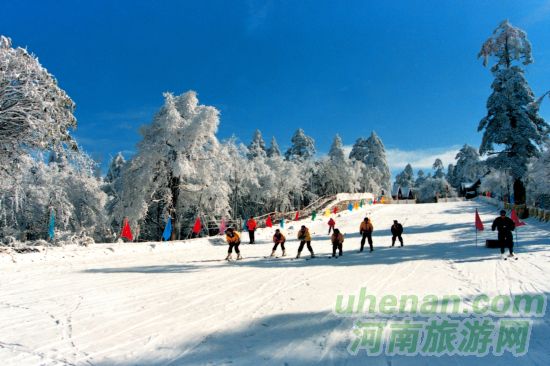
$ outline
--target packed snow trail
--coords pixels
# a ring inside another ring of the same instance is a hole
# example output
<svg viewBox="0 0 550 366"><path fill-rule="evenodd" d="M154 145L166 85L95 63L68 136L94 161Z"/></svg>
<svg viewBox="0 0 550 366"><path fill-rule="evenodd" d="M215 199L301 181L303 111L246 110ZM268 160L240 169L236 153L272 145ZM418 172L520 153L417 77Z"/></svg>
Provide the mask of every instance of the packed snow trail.
<svg viewBox="0 0 550 366"><path fill-rule="evenodd" d="M518 358L506 353L501 357L449 356L438 357L408 356L368 356L361 350L355 357L346 350L353 337L353 319L333 315L337 295L357 294L363 286L373 295L459 295L467 303L475 295L548 294L550 290L550 225L531 220L519 230L518 261L502 261L498 250L483 248L484 239L497 237L489 228L498 211L495 207L473 202L415 205L374 205L352 212L343 212L335 216L336 226L345 234L344 257L327 259L332 250L327 233L327 217L319 216L313 224L310 219L285 223L287 258L263 259L271 253L273 229L259 229L255 245L247 245L248 234L242 233L244 261L223 262L227 248L221 237L164 243L99 244L86 248L66 247L25 255L0 256L0 365L194 365L215 364L256 365L261 364L284 365L318 364L325 365L450 365L477 365L497 362L501 365L550 365L550 316L534 319L528 354ZM305 249L301 259L293 260L298 246L295 235L301 224L309 226L313 237L312 246L318 258L306 260L309 254ZM360 246L359 223L367 214L374 223L374 252L357 253ZM404 247L391 247L390 226L395 218L404 224ZM479 234L479 247L475 245L474 214L476 206L488 230Z"/></svg>

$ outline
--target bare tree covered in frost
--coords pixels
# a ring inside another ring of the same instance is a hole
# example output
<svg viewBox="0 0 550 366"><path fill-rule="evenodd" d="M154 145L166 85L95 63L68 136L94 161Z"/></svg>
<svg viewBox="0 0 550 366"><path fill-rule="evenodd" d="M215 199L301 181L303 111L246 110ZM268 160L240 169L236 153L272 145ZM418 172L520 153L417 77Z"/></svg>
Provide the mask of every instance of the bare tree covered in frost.
<svg viewBox="0 0 550 366"><path fill-rule="evenodd" d="M516 203L525 203L525 177L528 163L530 158L539 156L539 148L549 132L550 127L538 114L538 103L524 76L524 72L518 64L527 65L533 62L531 51L531 45L524 31L511 25L508 21L504 21L495 30L490 38L483 44L478 56L483 58L483 64L486 66L491 58L497 62L490 68L495 78L491 86L493 91L487 102L487 115L479 122L478 131L483 131L483 137L479 151L481 155L488 154L487 164L510 175L514 181L513 188Z"/></svg>
<svg viewBox="0 0 550 366"><path fill-rule="evenodd" d="M182 233L189 230L193 220L199 215L211 217L228 213L230 188L225 179L220 179L229 170L228 161L220 156L220 145L215 135L219 122L219 113L214 107L200 105L196 93L191 90L177 97L165 92L165 104L155 116L151 125L142 127L143 140L138 144L138 152L124 167L121 198L114 211L115 218L128 217L135 228L140 222L140 234L146 238L160 238L167 215L171 215L174 223L174 237L179 238Z"/></svg>
<svg viewBox="0 0 550 366"><path fill-rule="evenodd" d="M533 163L530 166L528 172L528 192L529 202L545 208L550 208L550 142L547 142L543 151L540 157L534 159Z"/></svg>

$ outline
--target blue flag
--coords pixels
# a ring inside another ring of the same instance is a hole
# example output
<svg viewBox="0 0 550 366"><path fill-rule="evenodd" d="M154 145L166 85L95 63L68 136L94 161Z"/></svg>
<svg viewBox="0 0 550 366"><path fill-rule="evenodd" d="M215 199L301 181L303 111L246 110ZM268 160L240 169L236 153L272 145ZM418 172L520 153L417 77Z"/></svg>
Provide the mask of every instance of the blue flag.
<svg viewBox="0 0 550 366"><path fill-rule="evenodd" d="M280 227L283 228L284 228L284 219L283 217L280 221Z"/></svg>
<svg viewBox="0 0 550 366"><path fill-rule="evenodd" d="M55 236L55 217L53 209L51 212L49 224L49 236L50 240L53 240Z"/></svg>
<svg viewBox="0 0 550 366"><path fill-rule="evenodd" d="M171 217L169 216L163 233L162 238L166 241L168 241L170 239L172 231Z"/></svg>
<svg viewBox="0 0 550 366"><path fill-rule="evenodd" d="M353 207L352 203L349 203L348 208L349 211L353 211Z"/></svg>

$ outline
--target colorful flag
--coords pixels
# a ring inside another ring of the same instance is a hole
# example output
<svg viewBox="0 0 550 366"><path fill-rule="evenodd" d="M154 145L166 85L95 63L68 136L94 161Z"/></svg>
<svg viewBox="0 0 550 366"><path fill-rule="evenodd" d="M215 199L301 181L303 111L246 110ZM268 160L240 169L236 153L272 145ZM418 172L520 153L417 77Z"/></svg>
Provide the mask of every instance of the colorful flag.
<svg viewBox="0 0 550 366"><path fill-rule="evenodd" d="M330 216L330 211L327 207L327 209L325 209L324 216L328 216L326 217Z"/></svg>
<svg viewBox="0 0 550 366"><path fill-rule="evenodd" d="M284 228L284 219L283 217L280 221L280 227L283 228Z"/></svg>
<svg viewBox="0 0 550 366"><path fill-rule="evenodd" d="M335 214L338 212L338 207L336 206L335 205L332 211L334 215Z"/></svg>
<svg viewBox="0 0 550 366"><path fill-rule="evenodd" d="M133 237L129 223L127 218L125 218L123 222L123 228L121 233L121 237L124 238L129 239L127 240L133 241Z"/></svg>
<svg viewBox="0 0 550 366"><path fill-rule="evenodd" d="M352 207L356 210L360 209L359 208L359 202L356 201L354 204L354 207Z"/></svg>
<svg viewBox="0 0 550 366"><path fill-rule="evenodd" d="M475 219L475 226L477 230L482 231L484 230L484 227L482 222L478 213L478 211L476 208Z"/></svg>
<svg viewBox="0 0 550 366"><path fill-rule="evenodd" d="M51 210L49 225L49 236L50 240L53 240L55 236L55 217L54 210Z"/></svg>
<svg viewBox="0 0 550 366"><path fill-rule="evenodd" d="M192 231L195 234L199 234L201 230L201 222L199 217L198 216L194 224Z"/></svg>
<svg viewBox="0 0 550 366"><path fill-rule="evenodd" d="M299 211L296 211L295 220L295 221L299 220Z"/></svg>
<svg viewBox="0 0 550 366"><path fill-rule="evenodd" d="M527 224L524 222L519 220L519 218L516 213L515 209L512 209L511 214L511 218L514 222L516 227L519 227L522 226Z"/></svg>
<svg viewBox="0 0 550 366"><path fill-rule="evenodd" d="M353 211L353 206L351 202L348 204L348 209L350 212Z"/></svg>
<svg viewBox="0 0 550 366"><path fill-rule="evenodd" d="M317 214L315 210L312 212L312 221L314 221L316 217Z"/></svg>
<svg viewBox="0 0 550 366"><path fill-rule="evenodd" d="M273 226L271 217L269 215L266 220L266 227L270 227L271 228Z"/></svg>
<svg viewBox="0 0 550 366"><path fill-rule="evenodd" d="M361 199L360 203L359 204L360 208L362 208L364 204L364 199Z"/></svg>
<svg viewBox="0 0 550 366"><path fill-rule="evenodd" d="M162 237L165 240L163 241L167 241L170 239L172 231L171 217L169 215L168 217L164 231Z"/></svg>

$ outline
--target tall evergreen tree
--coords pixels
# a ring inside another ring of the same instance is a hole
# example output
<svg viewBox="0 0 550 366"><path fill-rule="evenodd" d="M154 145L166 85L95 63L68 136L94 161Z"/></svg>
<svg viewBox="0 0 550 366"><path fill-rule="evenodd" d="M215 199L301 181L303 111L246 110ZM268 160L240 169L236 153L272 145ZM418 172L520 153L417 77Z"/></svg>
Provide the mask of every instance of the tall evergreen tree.
<svg viewBox="0 0 550 366"><path fill-rule="evenodd" d="M292 137L291 141L292 145L285 154L285 159L292 161L301 161L308 160L314 157L316 152L314 144L314 139L306 135L303 129L299 128Z"/></svg>
<svg viewBox="0 0 550 366"><path fill-rule="evenodd" d="M247 157L250 161L251 160L257 157L264 157L267 155L264 141L261 133L259 129L256 129L254 135L253 139L248 147L248 152Z"/></svg>
<svg viewBox="0 0 550 366"><path fill-rule="evenodd" d="M373 130L366 142L367 154L363 161L365 164L368 170L374 169L378 171L378 185L388 193L390 189L391 179L391 173L386 158L385 148L381 140Z"/></svg>
<svg viewBox="0 0 550 366"><path fill-rule="evenodd" d="M405 187L413 188L415 186L414 173L412 167L410 163L408 163L405 167L403 171L396 176L396 178L395 182L398 186Z"/></svg>
<svg viewBox="0 0 550 366"><path fill-rule="evenodd" d="M271 158L274 157L279 157L281 156L281 152L277 142L274 136L273 136L271 140L270 146L267 150L267 156Z"/></svg>
<svg viewBox="0 0 550 366"><path fill-rule="evenodd" d="M483 58L483 65L487 65L490 57L496 61L491 70L495 78L491 87L493 91L487 102L487 115L479 122L478 131L483 131L483 137L479 151L481 155L487 154L491 156L487 159L487 164L510 175L514 180L513 186L516 203L525 203L525 185L523 179L526 173L529 158L540 156L540 146L548 135L550 127L538 114L538 104L533 93L524 76L524 71L519 65L527 65L533 62L531 51L531 45L524 31L513 26L506 20L497 27L490 38L483 44L478 56ZM495 145L503 147L500 151L495 151Z"/></svg>
<svg viewBox="0 0 550 366"><path fill-rule="evenodd" d="M345 154L343 148L342 140L338 134L336 134L330 149L328 155L331 161L335 163L344 163L345 161Z"/></svg>

